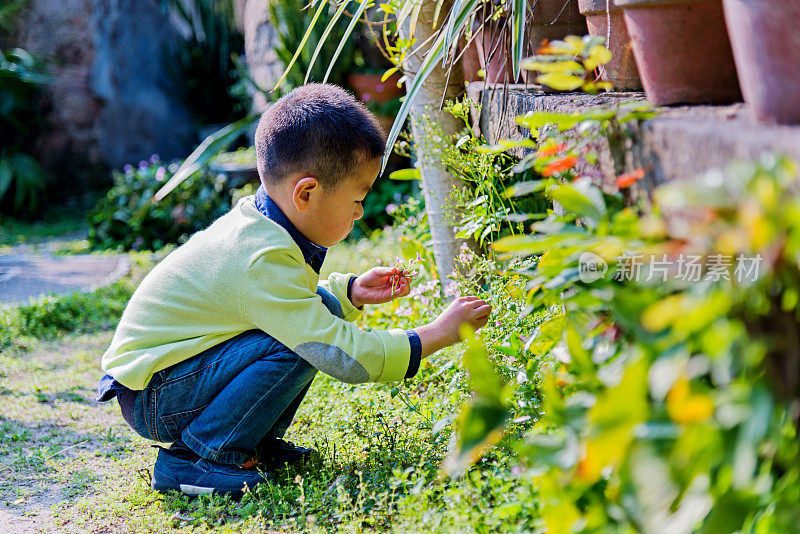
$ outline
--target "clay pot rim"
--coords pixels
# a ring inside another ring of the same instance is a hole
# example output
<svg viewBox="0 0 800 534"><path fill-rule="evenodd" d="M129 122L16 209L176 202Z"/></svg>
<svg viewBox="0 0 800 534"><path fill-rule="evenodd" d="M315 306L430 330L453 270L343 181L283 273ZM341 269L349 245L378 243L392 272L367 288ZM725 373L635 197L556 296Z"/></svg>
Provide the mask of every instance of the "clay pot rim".
<svg viewBox="0 0 800 534"><path fill-rule="evenodd" d="M699 3L702 2L717 2L722 0L615 0L618 7L625 9L648 8L652 8L661 7L674 4Z"/></svg>
<svg viewBox="0 0 800 534"><path fill-rule="evenodd" d="M606 14L606 0L578 0L579 12L583 15ZM619 0L608 0L609 4L609 12L612 13L616 11L621 11L621 9L615 2Z"/></svg>

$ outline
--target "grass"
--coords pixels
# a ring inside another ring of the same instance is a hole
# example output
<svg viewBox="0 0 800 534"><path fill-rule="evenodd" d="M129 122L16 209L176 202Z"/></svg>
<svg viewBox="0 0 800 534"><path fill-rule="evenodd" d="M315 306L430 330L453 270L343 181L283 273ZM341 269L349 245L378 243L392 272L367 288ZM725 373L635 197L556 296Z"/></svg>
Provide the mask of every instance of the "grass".
<svg viewBox="0 0 800 534"><path fill-rule="evenodd" d="M50 238L82 232L86 229L86 222L82 210L56 210L45 218L41 220L31 221L11 218L0 215L0 247L17 245L24 243L28 244L40 242Z"/></svg>
<svg viewBox="0 0 800 534"><path fill-rule="evenodd" d="M0 521L59 531L127 532L398 531L452 532L529 531L537 527L534 483L507 466L510 452L501 447L459 479L447 479L439 469L450 439L452 417L465 393L463 372L449 362L458 359L460 348L441 352L423 362L418 377L401 383L349 385L319 374L287 435L288 440L318 448L322 458L312 465L276 471L274 482L260 486L237 502L221 496L202 496L194 500L175 494L163 495L150 491L148 480L157 450L129 429L120 416L116 402L100 404L93 399L100 358L112 335L108 328L118 317L118 306L128 299L123 289L110 295L103 293L66 297L66 303L86 299L62 321L63 309L39 303L33 305L35 312L10 311L17 319L4 323L16 325L15 342L7 345L0 358ZM330 251L327 269L360 272L382 260L388 264L396 256L397 238L391 237L338 246ZM421 323L422 317L392 317L392 304L372 309L364 326L393 321L393 326L410 327ZM139 257L137 275L122 282L129 293L150 263ZM96 302L113 303L103 323ZM19 317L27 315L33 318L23 324Z"/></svg>

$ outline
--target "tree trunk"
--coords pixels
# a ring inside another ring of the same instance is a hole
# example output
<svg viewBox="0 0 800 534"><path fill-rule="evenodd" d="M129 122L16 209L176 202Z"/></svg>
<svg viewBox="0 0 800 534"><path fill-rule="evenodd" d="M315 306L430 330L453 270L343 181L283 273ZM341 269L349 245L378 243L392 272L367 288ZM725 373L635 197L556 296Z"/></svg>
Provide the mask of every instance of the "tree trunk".
<svg viewBox="0 0 800 534"><path fill-rule="evenodd" d="M440 124L447 140L452 140L452 136L464 127L463 122L440 110L443 95L447 101L464 94L463 72L459 62L453 67L448 77L448 68L441 68L441 60L427 78L411 107L412 136L417 141L416 146L417 167L421 174L423 192L431 233L433 250L438 274L443 287L448 283L448 275L453 272L455 258L461 241L456 239L453 226L450 196L452 191L463 183L447 172L431 151L419 150L421 140L430 138L433 125ZM415 30L416 46L424 42L434 32L433 17L437 0L423 0ZM403 65L406 75L413 80L433 40L417 53L407 58ZM452 0L445 0L441 7L437 28L441 28L452 5ZM407 39L410 28L407 21L399 32ZM429 120L422 119L427 115Z"/></svg>
<svg viewBox="0 0 800 534"><path fill-rule="evenodd" d="M268 10L269 0L246 0L243 15L245 46L245 57L252 79L262 88L271 89L280 78L284 68L275 51L278 39L277 31L273 26ZM252 112L261 113L266 109L267 99L261 92L256 92L253 96ZM241 9L241 0L236 0L237 10Z"/></svg>

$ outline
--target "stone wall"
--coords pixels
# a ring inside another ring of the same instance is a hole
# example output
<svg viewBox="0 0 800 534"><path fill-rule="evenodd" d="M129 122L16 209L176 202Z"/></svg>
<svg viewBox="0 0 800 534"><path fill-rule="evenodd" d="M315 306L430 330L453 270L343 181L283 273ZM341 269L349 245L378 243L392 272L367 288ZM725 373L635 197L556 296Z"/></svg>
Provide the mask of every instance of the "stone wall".
<svg viewBox="0 0 800 534"><path fill-rule="evenodd" d="M46 109L47 127L41 136L37 150L40 160L57 178L56 182L72 188L90 185L94 181L109 179L105 167L119 167L128 162L137 162L157 152L166 157L185 157L195 139L191 118L174 94L175 90L166 79L163 50L174 41L174 32L155 0L30 0L27 8L21 13L14 44L50 59L54 83L49 89Z"/></svg>
<svg viewBox="0 0 800 534"><path fill-rule="evenodd" d="M625 124L623 136L611 143L602 137L594 143L602 176L597 177L599 184L610 193L616 190L615 177L642 168L645 172L644 178L632 189L633 193L645 193L656 186L673 180L690 179L712 169L723 168L736 161L752 160L769 153L784 155L800 162L800 126L773 125L757 121L749 108L742 103L724 106L677 106L661 108L660 115L637 124L633 122ZM468 94L473 101L482 103L481 115L476 118L480 131L491 144L500 139L522 139L528 136L527 130L516 124L513 118L530 112L570 113L598 106L613 106L631 100L644 101L644 93L610 93L594 96L576 93L548 94L536 88L512 84L504 94L500 84L476 84L469 85ZM527 150L519 149L515 155L523 156Z"/></svg>
<svg viewBox="0 0 800 534"><path fill-rule="evenodd" d="M98 119L104 103L91 90L91 68L95 55L92 31L92 0L64 0L57 2L46 0L30 0L28 8L21 13L19 28L15 40L15 44L50 60L50 68L54 81L47 94L46 108L42 110L47 115L47 126L40 136L37 150L40 161L50 170L68 174L84 174L79 171L97 166L102 160L98 143L101 133L98 126Z"/></svg>
<svg viewBox="0 0 800 534"><path fill-rule="evenodd" d="M103 106L98 118L98 127L101 133L98 142L104 162L114 167L146 158L157 151L163 157L185 157L196 139L190 115L180 101L178 89L169 77L166 50L175 45L175 33L154 0L93 0L93 19L95 58L92 66L91 89L93 95L101 99Z"/></svg>

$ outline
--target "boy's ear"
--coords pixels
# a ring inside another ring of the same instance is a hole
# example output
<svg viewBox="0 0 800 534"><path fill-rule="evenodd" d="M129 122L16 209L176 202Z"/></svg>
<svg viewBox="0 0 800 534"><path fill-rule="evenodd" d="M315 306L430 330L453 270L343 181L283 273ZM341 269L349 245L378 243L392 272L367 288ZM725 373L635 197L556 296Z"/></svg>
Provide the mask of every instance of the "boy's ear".
<svg viewBox="0 0 800 534"><path fill-rule="evenodd" d="M308 210L310 205L310 198L313 193L319 191L320 187L318 180L312 176L308 176L300 179L295 185L292 194L292 201L298 212L304 212Z"/></svg>

